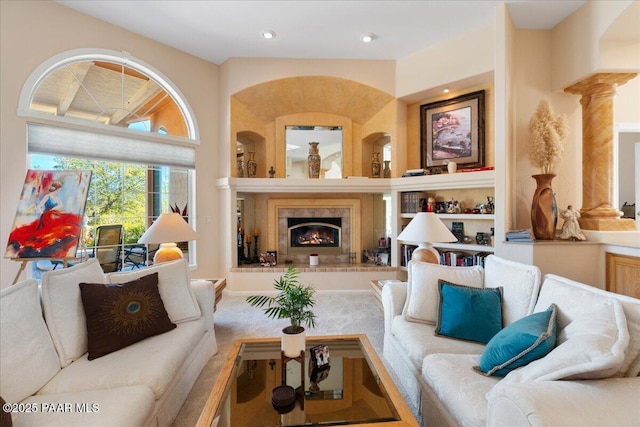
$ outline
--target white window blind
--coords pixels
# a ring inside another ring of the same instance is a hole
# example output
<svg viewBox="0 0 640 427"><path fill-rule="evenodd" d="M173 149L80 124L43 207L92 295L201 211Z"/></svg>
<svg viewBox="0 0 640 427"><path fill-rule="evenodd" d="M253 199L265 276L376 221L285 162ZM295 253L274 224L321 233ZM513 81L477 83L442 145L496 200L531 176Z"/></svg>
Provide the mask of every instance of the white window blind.
<svg viewBox="0 0 640 427"><path fill-rule="evenodd" d="M151 140L142 137L138 138L132 136L93 132L78 129L35 123L27 123L28 153L37 153L115 161L132 162L153 165L173 166L188 168L195 168L195 147Z"/></svg>

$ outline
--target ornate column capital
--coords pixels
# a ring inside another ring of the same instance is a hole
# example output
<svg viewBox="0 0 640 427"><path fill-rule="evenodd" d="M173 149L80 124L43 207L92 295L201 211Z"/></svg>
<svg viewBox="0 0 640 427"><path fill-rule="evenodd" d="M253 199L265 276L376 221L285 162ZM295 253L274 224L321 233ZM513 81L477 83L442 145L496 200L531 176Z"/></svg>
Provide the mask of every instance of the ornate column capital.
<svg viewBox="0 0 640 427"><path fill-rule="evenodd" d="M637 73L597 73L589 77L564 89L565 92L573 94L583 95L589 95L606 94L615 95L615 87L626 83L637 76Z"/></svg>

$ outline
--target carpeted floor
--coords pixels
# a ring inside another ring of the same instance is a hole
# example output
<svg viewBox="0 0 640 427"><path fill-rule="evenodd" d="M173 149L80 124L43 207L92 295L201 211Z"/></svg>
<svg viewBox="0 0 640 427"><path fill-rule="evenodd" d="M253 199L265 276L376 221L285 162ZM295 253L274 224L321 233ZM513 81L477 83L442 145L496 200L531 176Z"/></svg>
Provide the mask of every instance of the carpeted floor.
<svg viewBox="0 0 640 427"><path fill-rule="evenodd" d="M215 311L215 328L218 345L218 353L209 360L183 406L174 423L173 427L191 427L195 425L234 340L245 337L260 337L279 336L280 330L287 325L286 320L275 320L267 318L262 309L252 307L245 302L245 297L241 296L225 294ZM365 333L382 360L388 366L382 355L383 343L383 315L382 310L371 293L367 291L354 291L352 292L321 292L316 294L316 304L314 311L317 317L317 324L315 328L307 328L307 335L323 335Z"/></svg>

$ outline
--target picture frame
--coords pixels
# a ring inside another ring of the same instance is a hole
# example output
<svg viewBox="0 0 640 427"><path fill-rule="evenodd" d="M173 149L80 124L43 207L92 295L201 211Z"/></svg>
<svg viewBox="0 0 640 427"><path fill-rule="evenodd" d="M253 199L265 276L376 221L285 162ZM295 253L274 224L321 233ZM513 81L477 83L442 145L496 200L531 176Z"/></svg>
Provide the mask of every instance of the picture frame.
<svg viewBox="0 0 640 427"><path fill-rule="evenodd" d="M266 253L261 253L259 259L260 264L265 267L272 267L276 265L277 265L277 251L266 251Z"/></svg>
<svg viewBox="0 0 640 427"><path fill-rule="evenodd" d="M485 91L481 90L445 100L421 105L420 110L421 142L421 168L426 169L433 173L441 172L451 160L461 167L471 168L484 167L485 155L485 145L484 141L485 121L484 117L485 105Z"/></svg>
<svg viewBox="0 0 640 427"><path fill-rule="evenodd" d="M385 266L389 264L389 253L385 252L378 252L376 255L376 260L375 265Z"/></svg>

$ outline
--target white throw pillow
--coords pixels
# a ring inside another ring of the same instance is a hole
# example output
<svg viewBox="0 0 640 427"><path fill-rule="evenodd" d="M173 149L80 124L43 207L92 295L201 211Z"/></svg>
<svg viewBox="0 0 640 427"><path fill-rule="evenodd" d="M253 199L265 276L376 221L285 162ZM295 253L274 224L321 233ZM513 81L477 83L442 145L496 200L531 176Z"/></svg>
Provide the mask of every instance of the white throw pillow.
<svg viewBox="0 0 640 427"><path fill-rule="evenodd" d="M532 314L534 309L540 288L541 282L541 276L540 269L536 266L521 263L503 259L494 255L490 255L485 258L484 271L484 288L503 288L503 302L502 306L503 322L505 327L520 319Z"/></svg>
<svg viewBox="0 0 640 427"><path fill-rule="evenodd" d="M408 321L432 324L436 324L438 319L439 293L438 279L441 279L453 284L479 288L483 288L483 270L480 266L466 267L454 267L416 261L410 261L408 268L407 298L403 310L403 316Z"/></svg>
<svg viewBox="0 0 640 427"><path fill-rule="evenodd" d="M548 274L544 278L544 282L534 312L544 311L545 304L555 303L559 307L558 331L565 327L571 320L590 313L592 305L604 298L612 298L618 300L621 304L626 318L630 339L629 344L625 352L625 360L617 376L636 377L640 372L640 300L626 296L610 292L556 275Z"/></svg>
<svg viewBox="0 0 640 427"><path fill-rule="evenodd" d="M164 303L165 307L170 319L174 323L179 323L197 319L201 317L201 312L198 304L190 284L188 265L186 260L177 260L157 264L150 267L124 272L109 273L107 276L109 283L125 283L153 273L158 271L158 286L160 295Z"/></svg>
<svg viewBox="0 0 640 427"><path fill-rule="evenodd" d="M562 329L558 328L557 343L556 347L544 357L509 373L503 381L510 382L549 381L563 379L595 379L611 377L619 371L624 361L626 348L629 342L629 334L627 328L626 319L620 302L615 299L601 298L598 302L591 305L590 310L575 318L566 326ZM558 318L562 317L562 312L558 309Z"/></svg>
<svg viewBox="0 0 640 427"><path fill-rule="evenodd" d="M65 367L87 352L87 337L86 320L83 306L81 301L79 284L83 282L90 283L107 283L105 276L98 260L94 258L69 268L58 269L44 273L41 280L42 292L42 301L47 325L60 359L61 366Z"/></svg>
<svg viewBox="0 0 640 427"><path fill-rule="evenodd" d="M30 279L18 283L0 291L0 370L2 377L0 384L0 394L7 402L16 403L35 393L60 371L60 363L52 341L43 319L37 281Z"/></svg>

